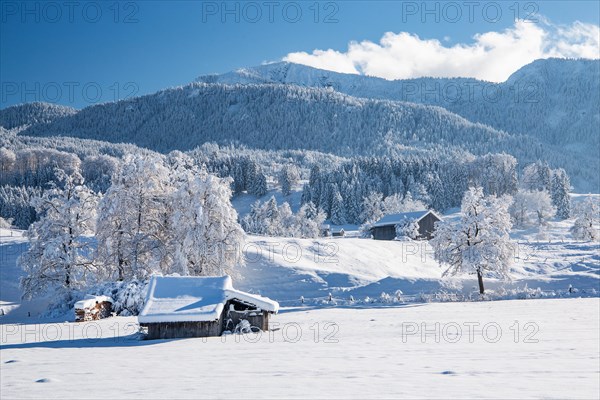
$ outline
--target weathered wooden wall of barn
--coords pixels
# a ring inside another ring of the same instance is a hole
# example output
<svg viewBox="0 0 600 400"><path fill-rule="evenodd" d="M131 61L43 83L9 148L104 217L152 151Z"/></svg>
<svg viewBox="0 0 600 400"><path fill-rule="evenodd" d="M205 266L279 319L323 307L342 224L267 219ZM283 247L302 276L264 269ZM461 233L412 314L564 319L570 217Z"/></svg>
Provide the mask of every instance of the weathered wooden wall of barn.
<svg viewBox="0 0 600 400"><path fill-rule="evenodd" d="M440 220L437 217L431 213L426 214L419 222L419 230L420 238L425 239L431 239L435 228L434 224Z"/></svg>
<svg viewBox="0 0 600 400"><path fill-rule="evenodd" d="M147 323L142 325L148 328L148 333L146 338L151 340L156 339L187 338L198 337L221 336L223 321L222 316L218 320L214 321L193 322L195 321L177 322Z"/></svg>
<svg viewBox="0 0 600 400"><path fill-rule="evenodd" d="M396 236L396 232L395 225L387 225L389 226L375 227L370 230L372 234L374 239L379 240L394 240Z"/></svg>

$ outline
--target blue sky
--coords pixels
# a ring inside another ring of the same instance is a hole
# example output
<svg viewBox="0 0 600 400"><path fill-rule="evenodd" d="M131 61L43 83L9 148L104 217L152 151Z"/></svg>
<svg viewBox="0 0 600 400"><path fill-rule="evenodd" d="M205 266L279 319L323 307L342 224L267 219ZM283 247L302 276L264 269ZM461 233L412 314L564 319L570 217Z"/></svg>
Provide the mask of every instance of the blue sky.
<svg viewBox="0 0 600 400"><path fill-rule="evenodd" d="M476 2L470 7L467 2L428 2L366 1L319 2L311 1L234 2L166 1L79 2L73 7L64 2L2 1L1 7L0 52L1 108L27 101L48 101L80 108L97 102L150 93L168 87L185 84L202 74L225 72L239 67L257 65L267 61L277 61L292 53L305 52L295 58L306 64L326 65L328 69L341 70L345 68L311 53L316 49L333 50L344 65L350 64L360 71L389 78L414 76L428 60L419 49L421 61L402 72L388 70L394 65L381 65L387 58L375 62L381 51L362 55L370 60L359 60L345 53L351 40L377 44L386 32L415 34L422 40L437 39L442 47L474 44L473 35L489 32L502 32L515 26L515 18L533 18L532 25L570 26L575 21L598 26L600 17L598 1ZM488 65L488 69L467 72L477 77L502 76L507 72L493 72ZM429 75L445 69L451 53L442 60L432 56L438 64ZM497 5L501 5L499 16Z"/></svg>

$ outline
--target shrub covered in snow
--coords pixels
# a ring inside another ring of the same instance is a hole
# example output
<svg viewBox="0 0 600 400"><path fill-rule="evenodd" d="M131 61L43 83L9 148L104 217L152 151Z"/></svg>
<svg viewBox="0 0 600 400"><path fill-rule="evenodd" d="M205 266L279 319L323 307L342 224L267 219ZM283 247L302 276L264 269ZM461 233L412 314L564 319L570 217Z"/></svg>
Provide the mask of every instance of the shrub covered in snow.
<svg viewBox="0 0 600 400"><path fill-rule="evenodd" d="M574 238L578 240L597 240L600 236L598 229L599 218L599 208L597 203L590 197L578 205L575 211L576 219L571 229L571 232Z"/></svg>
<svg viewBox="0 0 600 400"><path fill-rule="evenodd" d="M116 315L125 316L138 315L141 311L144 305L148 288L149 281L133 280L128 281L110 282L98 287L93 290L95 294L108 296L113 299L113 311Z"/></svg>

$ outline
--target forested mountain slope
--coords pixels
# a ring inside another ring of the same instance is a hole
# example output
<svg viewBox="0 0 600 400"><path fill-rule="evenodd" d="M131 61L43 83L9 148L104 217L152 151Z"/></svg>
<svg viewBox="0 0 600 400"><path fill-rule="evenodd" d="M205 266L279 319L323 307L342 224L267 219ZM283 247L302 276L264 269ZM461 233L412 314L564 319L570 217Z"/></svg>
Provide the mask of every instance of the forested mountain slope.
<svg viewBox="0 0 600 400"><path fill-rule="evenodd" d="M580 60L548 59L536 61L518 70L505 83L493 83L464 78L426 78L391 81L379 78L349 74L343 74L285 62L264 65L252 68L245 68L221 75L200 76L199 81L229 83L269 83L290 84L312 87L329 87L352 96L406 101L441 106L474 122L481 122L494 128L516 134L530 135L550 144L566 145L587 152L585 144L593 144L597 153L600 139L600 60Z"/></svg>
<svg viewBox="0 0 600 400"><path fill-rule="evenodd" d="M464 147L476 152L498 151L514 141L511 136L480 124L474 124L441 108L386 100L359 99L328 89L278 85L228 85L195 83L188 86L161 91L155 94L118 102L91 106L73 114L27 128L22 134L32 136L53 136L60 135L132 143L162 152L173 150L188 150L208 141L225 142L238 142L253 147L267 149L311 149L343 155L382 154L410 145L422 146L440 144Z"/></svg>
<svg viewBox="0 0 600 400"><path fill-rule="evenodd" d="M27 125L31 125L47 123L51 122L60 117L67 116L75 114L78 111L72 108L48 103L38 102L26 103L0 110L0 126L6 129L11 129Z"/></svg>
<svg viewBox="0 0 600 400"><path fill-rule="evenodd" d="M199 82L145 96L87 107L80 111L39 103L0 109L0 124L9 129L20 125L19 134L30 136L66 136L107 141L114 143L131 143L164 153L174 150L189 150L208 142L241 145L262 150L311 150L342 156L372 155L381 156L433 151L438 155L505 153L515 155L521 167L539 159L548 161L552 167L564 167L578 190L598 191L599 145L598 118L598 80L597 61L543 60L524 67L503 84L494 84L468 79L438 79L426 78L404 81L388 81L376 78L336 73L288 63L273 64L240 70L228 74L203 77Z"/></svg>

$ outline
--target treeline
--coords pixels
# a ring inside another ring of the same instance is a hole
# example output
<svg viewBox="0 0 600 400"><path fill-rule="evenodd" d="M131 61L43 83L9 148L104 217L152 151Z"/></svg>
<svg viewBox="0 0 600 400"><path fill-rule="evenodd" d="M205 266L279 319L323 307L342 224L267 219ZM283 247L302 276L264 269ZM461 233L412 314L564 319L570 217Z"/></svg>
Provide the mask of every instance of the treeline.
<svg viewBox="0 0 600 400"><path fill-rule="evenodd" d="M198 168L189 157L181 154L173 154L168 157L151 157L127 156L120 165L106 193L99 194L87 187L79 171L66 172L56 169L56 183L42 194L33 198L31 203L39 217L29 228L26 235L30 241L29 249L17 261L26 273L21 282L25 298L30 298L53 291L68 302L72 301L76 292L113 282L146 280L151 274L210 275L221 275L240 263L243 232L237 220L237 214L231 203L230 179L221 179ZM94 235L96 244L89 238Z"/></svg>
<svg viewBox="0 0 600 400"><path fill-rule="evenodd" d="M0 128L0 216L12 222L13 226L26 230L36 219L36 212L30 203L32 198L40 194L58 182L56 171L60 170L70 174L76 171L82 175L87 187L98 193L104 193L111 184L112 177L118 169L122 158L127 154L145 156L158 155L151 151L127 144L112 144L105 142L72 138L34 138L20 135Z"/></svg>
<svg viewBox="0 0 600 400"><path fill-rule="evenodd" d="M480 157L473 157L469 160L462 160L431 156L410 156L402 158L379 157L357 158L330 169L316 165L311 169L309 182L303 188L302 203L311 202L326 213L328 218L335 217L337 223L348 223L359 224L365 222L365 209L367 205L364 200L374 193L378 193L382 200L392 196L408 197L421 202L427 207L442 211L452 207L459 206L464 193L471 186L482 186L485 193L495 195L514 194L517 189L517 162L514 157L504 154L490 154Z"/></svg>
<svg viewBox="0 0 600 400"><path fill-rule="evenodd" d="M110 185L112 176L118 169L121 160L114 157L105 155L89 156L82 160L75 154L59 151L54 149L30 148L14 151L0 147L0 216L12 220L15 227L25 229L36 219L36 214L30 204L33 195L38 195L58 181L57 171L62 171L68 174L80 173L85 181L87 186L95 192L102 193L106 191Z"/></svg>

